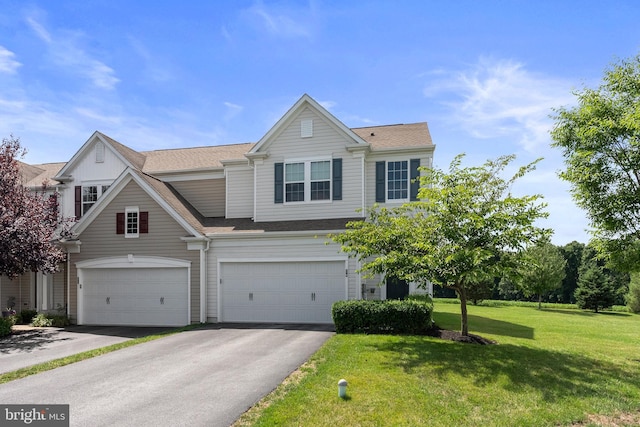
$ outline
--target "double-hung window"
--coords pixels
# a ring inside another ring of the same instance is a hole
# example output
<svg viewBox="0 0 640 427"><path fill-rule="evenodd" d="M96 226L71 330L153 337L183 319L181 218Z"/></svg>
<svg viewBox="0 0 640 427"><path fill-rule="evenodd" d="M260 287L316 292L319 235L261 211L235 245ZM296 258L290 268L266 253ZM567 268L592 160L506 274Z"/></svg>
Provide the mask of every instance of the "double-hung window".
<svg viewBox="0 0 640 427"><path fill-rule="evenodd" d="M420 159L404 160L378 161L375 165L375 186L376 202L380 203L389 202L395 202L416 201L419 188L419 175Z"/></svg>
<svg viewBox="0 0 640 427"><path fill-rule="evenodd" d="M124 212L120 212L116 213L116 234L124 235L125 238L138 238L141 234L145 234L149 232L149 211L140 211L138 206L127 206Z"/></svg>
<svg viewBox="0 0 640 427"><path fill-rule="evenodd" d="M125 238L135 238L139 237L139 211L138 207L127 207L125 210Z"/></svg>
<svg viewBox="0 0 640 427"><path fill-rule="evenodd" d="M387 200L407 200L408 198L409 179L408 170L408 161L404 160L405 161L391 161L387 163Z"/></svg>
<svg viewBox="0 0 640 427"><path fill-rule="evenodd" d="M297 161L284 164L284 194L286 202L318 201L331 199L331 184L332 162L329 160L321 160L317 161Z"/></svg>
<svg viewBox="0 0 640 427"><path fill-rule="evenodd" d="M296 202L305 200L305 163L300 162L298 163L289 163L285 164L285 198L287 202Z"/></svg>
<svg viewBox="0 0 640 427"><path fill-rule="evenodd" d="M83 185L81 188L81 215L83 215L97 202L98 198L102 196L102 194L106 192L110 185Z"/></svg>
<svg viewBox="0 0 640 427"><path fill-rule="evenodd" d="M299 160L280 163L275 163L274 188L274 203L312 202L319 201L335 201L342 200L342 158L334 158L333 159Z"/></svg>

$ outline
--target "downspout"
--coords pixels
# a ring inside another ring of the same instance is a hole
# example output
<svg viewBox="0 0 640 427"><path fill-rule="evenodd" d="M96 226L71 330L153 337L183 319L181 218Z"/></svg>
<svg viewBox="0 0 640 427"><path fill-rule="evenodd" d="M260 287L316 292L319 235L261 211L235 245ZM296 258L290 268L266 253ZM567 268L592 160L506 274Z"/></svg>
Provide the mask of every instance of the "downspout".
<svg viewBox="0 0 640 427"><path fill-rule="evenodd" d="M66 315L68 319L70 316L70 255L67 250L65 268L66 269L65 273L66 289Z"/></svg>
<svg viewBox="0 0 640 427"><path fill-rule="evenodd" d="M200 323L206 323L207 319L207 257L207 253L210 248L210 241L208 238L206 241L206 247L200 249Z"/></svg>

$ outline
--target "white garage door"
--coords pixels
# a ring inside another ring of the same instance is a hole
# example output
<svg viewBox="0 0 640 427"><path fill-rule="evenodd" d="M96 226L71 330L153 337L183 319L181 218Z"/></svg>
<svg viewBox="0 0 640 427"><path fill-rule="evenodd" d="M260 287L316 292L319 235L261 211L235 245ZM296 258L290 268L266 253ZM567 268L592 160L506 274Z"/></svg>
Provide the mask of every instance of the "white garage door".
<svg viewBox="0 0 640 427"><path fill-rule="evenodd" d="M220 264L220 274L221 322L273 322L296 323L332 323L331 308L334 301L346 299L345 261L306 261L302 262L224 262Z"/></svg>
<svg viewBox="0 0 640 427"><path fill-rule="evenodd" d="M83 324L92 325L176 326L189 324L187 302L188 298L188 270L184 268L92 268L83 270L83 303Z"/></svg>

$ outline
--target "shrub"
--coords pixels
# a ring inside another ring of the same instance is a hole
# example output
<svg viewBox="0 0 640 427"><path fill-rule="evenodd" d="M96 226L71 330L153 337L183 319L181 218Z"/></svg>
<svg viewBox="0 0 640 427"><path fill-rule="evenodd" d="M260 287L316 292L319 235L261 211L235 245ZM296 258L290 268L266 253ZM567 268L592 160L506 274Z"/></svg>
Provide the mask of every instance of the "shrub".
<svg viewBox="0 0 640 427"><path fill-rule="evenodd" d="M332 315L337 333L399 334L425 334L433 327L432 312L434 307L430 301L411 298L403 301L395 300L378 301L374 300L352 300L335 302L332 307Z"/></svg>
<svg viewBox="0 0 640 427"><path fill-rule="evenodd" d="M11 329L13 325L13 320L9 317L0 317L0 337L2 337L7 336L11 334Z"/></svg>
<svg viewBox="0 0 640 427"><path fill-rule="evenodd" d="M48 327L52 326L52 320L44 313L38 313L32 320L32 325L36 327Z"/></svg>
<svg viewBox="0 0 640 427"><path fill-rule="evenodd" d="M50 318L52 322L52 326L57 327L65 327L70 325L70 319L65 315L50 315L49 318Z"/></svg>
<svg viewBox="0 0 640 427"><path fill-rule="evenodd" d="M70 323L70 319L65 315L56 315L40 313L33 317L31 324L36 327L67 327Z"/></svg>
<svg viewBox="0 0 640 427"><path fill-rule="evenodd" d="M18 323L21 324L27 324L31 323L32 319L37 315L37 311L35 310L22 310L19 314L19 319Z"/></svg>

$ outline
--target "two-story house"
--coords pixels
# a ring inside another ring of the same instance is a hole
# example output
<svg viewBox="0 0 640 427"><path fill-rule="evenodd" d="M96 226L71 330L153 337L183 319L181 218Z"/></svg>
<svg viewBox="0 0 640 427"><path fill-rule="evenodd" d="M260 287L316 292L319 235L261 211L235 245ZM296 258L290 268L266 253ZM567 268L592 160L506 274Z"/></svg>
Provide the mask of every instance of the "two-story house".
<svg viewBox="0 0 640 427"><path fill-rule="evenodd" d="M358 272L358 261L348 258L326 235L342 231L349 220L362 218L371 204L396 205L417 198L419 166L431 167L434 148L426 123L349 128L306 94L256 143L137 152L96 131L66 164L30 165L32 184L46 176L57 185L63 215L78 218L73 228L75 238L60 242L69 254L60 272L49 277L37 273L11 281L0 277L0 300L12 296L18 300L17 308L51 309L61 305L77 324L164 325L184 325L195 322L260 322L331 323L330 304L343 299L400 297L413 290L411 284L392 282L379 288L380 278L364 279Z"/></svg>

